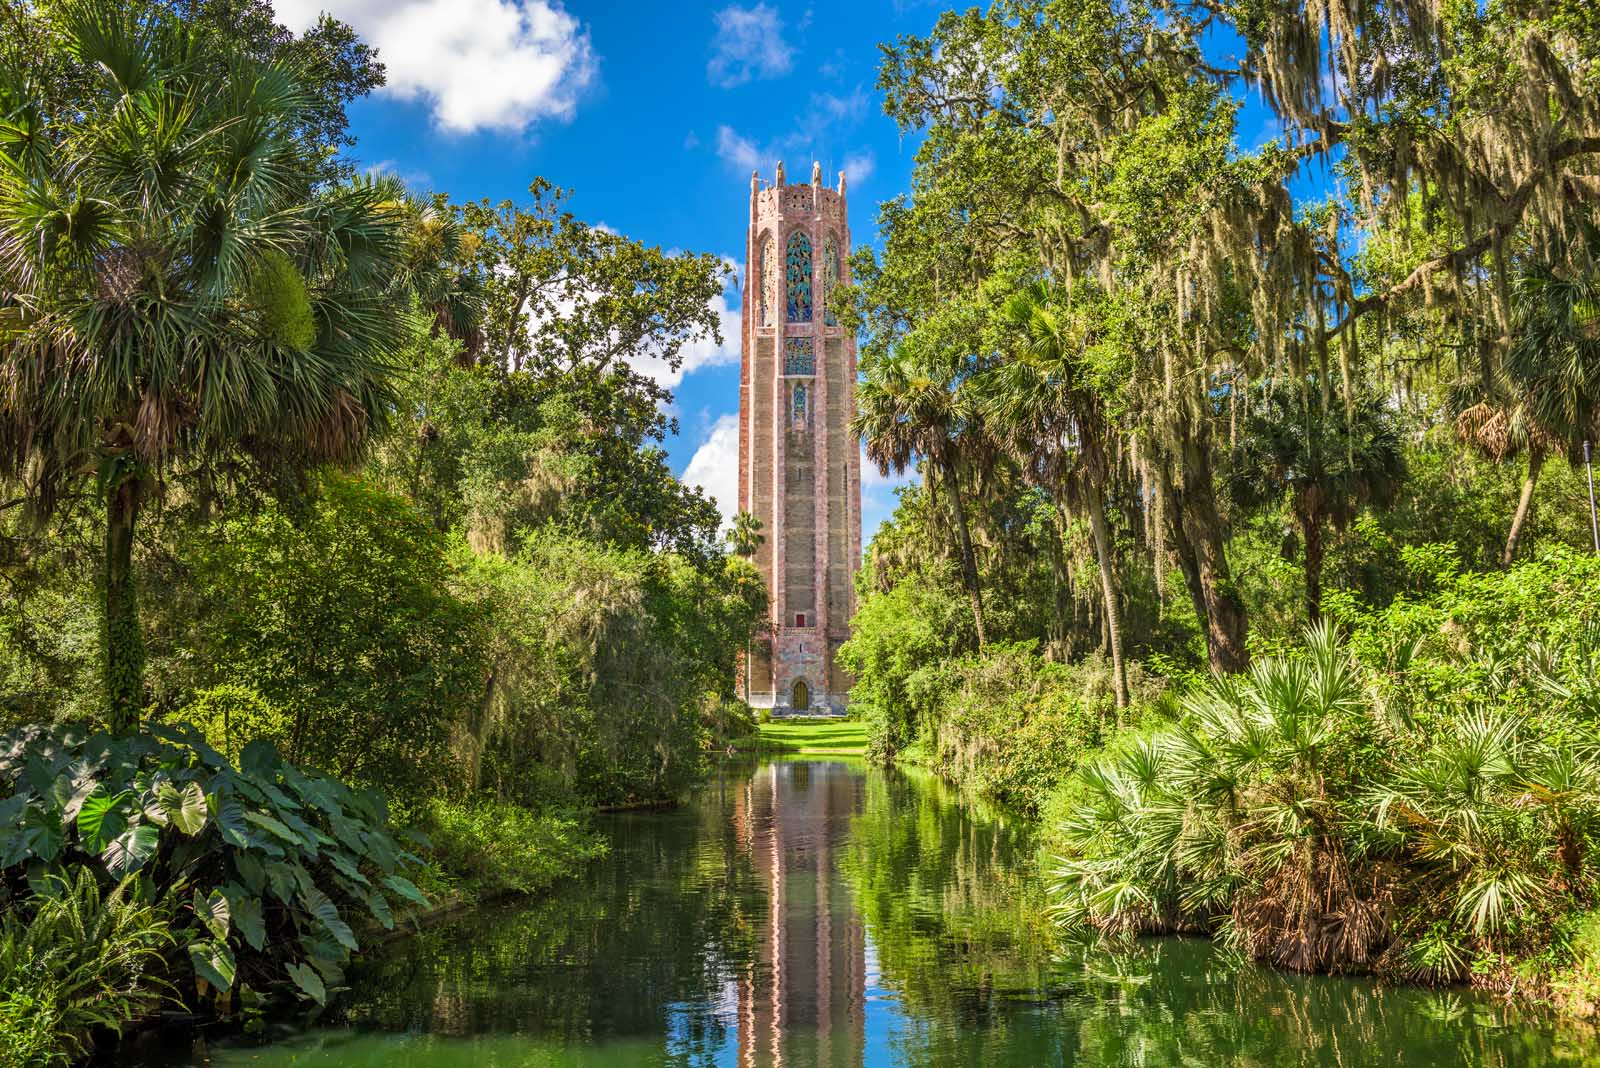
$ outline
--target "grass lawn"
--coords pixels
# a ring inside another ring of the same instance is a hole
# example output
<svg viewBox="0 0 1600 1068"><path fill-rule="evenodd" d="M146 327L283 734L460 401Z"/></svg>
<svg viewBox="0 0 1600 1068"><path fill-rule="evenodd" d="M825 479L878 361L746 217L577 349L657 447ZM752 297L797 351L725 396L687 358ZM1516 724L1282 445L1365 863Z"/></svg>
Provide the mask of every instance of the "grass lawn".
<svg viewBox="0 0 1600 1068"><path fill-rule="evenodd" d="M753 738L745 739L739 747L769 752L864 756L866 741L866 727L863 722L842 720L778 720L760 725L758 734Z"/></svg>

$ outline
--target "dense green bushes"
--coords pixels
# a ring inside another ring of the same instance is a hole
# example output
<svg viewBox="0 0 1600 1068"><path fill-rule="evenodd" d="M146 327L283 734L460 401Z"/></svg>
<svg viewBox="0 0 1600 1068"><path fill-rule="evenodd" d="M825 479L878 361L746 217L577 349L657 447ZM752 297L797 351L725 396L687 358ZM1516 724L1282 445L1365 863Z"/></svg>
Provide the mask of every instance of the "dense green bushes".
<svg viewBox="0 0 1600 1068"><path fill-rule="evenodd" d="M1593 906L1600 873L1600 732L1594 670L1600 647L1600 559L1558 551L1504 573L1464 576L1443 568L1433 595L1365 613L1345 605L1353 636L1342 642L1331 625L1310 633L1305 650L1260 660L1245 676L1217 677L1184 696L1181 719L1082 769L1058 833L1058 908L1068 926L1112 935L1175 930L1214 931L1255 957L1306 971L1372 970L1398 978L1436 982L1465 980L1548 995L1556 968L1587 958L1578 917ZM1582 969L1575 966L1567 986L1581 986Z"/></svg>
<svg viewBox="0 0 1600 1068"><path fill-rule="evenodd" d="M353 784L382 787L392 798L409 803L452 784L451 731L461 709L479 700L483 676L483 615L450 591L452 572L442 536L428 526L409 503L367 482L329 475L295 514L278 507L218 524L191 541L180 559L192 576L190 648L202 683L250 686L278 715L269 722L252 720L243 738L268 737L290 761L323 769Z"/></svg>
<svg viewBox="0 0 1600 1068"><path fill-rule="evenodd" d="M1052 793L1087 754L1096 750L1118 725L1110 663L1094 656L1071 665L1044 660L1025 645L994 645L984 655L942 660L913 672L906 681L905 707L914 717L917 732L901 759L926 763L952 781L1034 816ZM1135 665L1130 675L1138 700L1133 715L1139 715L1160 690L1160 681L1146 679Z"/></svg>
<svg viewBox="0 0 1600 1068"><path fill-rule="evenodd" d="M572 812L537 812L517 805L487 801L464 803L435 800L429 804L423 824L429 841L428 854L457 891L479 900L507 893L527 894L541 891L574 871L577 866L604 853L605 841L587 828L582 815Z"/></svg>
<svg viewBox="0 0 1600 1068"><path fill-rule="evenodd" d="M457 547L459 595L482 607L491 626L483 701L461 731L459 744L472 786L504 800L536 805L553 796L574 796L592 804L669 797L699 774L703 749L732 691L735 657L765 606L765 590L752 566L733 557L719 562L715 570L694 567L678 557L602 547L554 530L531 536L516 558L479 554Z"/></svg>
<svg viewBox="0 0 1600 1068"><path fill-rule="evenodd" d="M67 728L23 728L0 741L0 888L11 907L35 908L30 898L53 877L100 880L105 886L138 874L156 901L171 909L171 935L188 956L183 970L224 995L238 984L290 986L317 1003L342 981L342 967L359 946L358 931L373 924L393 927L400 908L427 903L406 874L421 861L393 836L382 796L352 790L333 778L295 768L262 739L248 744L236 768L191 728L156 727L125 739Z"/></svg>

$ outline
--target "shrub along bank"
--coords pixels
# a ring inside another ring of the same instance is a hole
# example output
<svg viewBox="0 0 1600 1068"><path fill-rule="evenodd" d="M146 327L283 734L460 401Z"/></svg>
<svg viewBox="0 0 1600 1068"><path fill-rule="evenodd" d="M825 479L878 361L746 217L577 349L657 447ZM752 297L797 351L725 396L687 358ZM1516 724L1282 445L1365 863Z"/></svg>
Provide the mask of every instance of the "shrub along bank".
<svg viewBox="0 0 1600 1068"><path fill-rule="evenodd" d="M1296 650L1258 660L1245 675L1213 677L1184 691L1177 717L1087 763L1061 791L1053 835L1059 915L1069 929L1111 938L1148 932L1206 932L1272 965L1310 972L1370 972L1415 983L1469 982L1590 1012L1599 999L1593 930L1600 864L1600 560L1559 551L1500 573L1462 576L1446 565L1431 572L1432 592L1368 612L1348 600Z"/></svg>
<svg viewBox="0 0 1600 1068"><path fill-rule="evenodd" d="M1176 684L1177 698L1136 703L1118 730L1109 702L1078 704L1062 681L1087 672L1045 664L1013 647L924 668L906 684L918 729L901 756L932 763L952 778L1044 816L1058 917L1069 931L1109 941L1149 933L1202 932L1279 967L1310 972L1365 972L1400 981L1474 984L1592 1014L1600 999L1600 701L1600 561L1560 549L1502 572L1461 574L1445 550L1407 551L1419 591L1374 610L1347 598L1330 597L1328 619L1287 652L1258 658L1246 673Z"/></svg>

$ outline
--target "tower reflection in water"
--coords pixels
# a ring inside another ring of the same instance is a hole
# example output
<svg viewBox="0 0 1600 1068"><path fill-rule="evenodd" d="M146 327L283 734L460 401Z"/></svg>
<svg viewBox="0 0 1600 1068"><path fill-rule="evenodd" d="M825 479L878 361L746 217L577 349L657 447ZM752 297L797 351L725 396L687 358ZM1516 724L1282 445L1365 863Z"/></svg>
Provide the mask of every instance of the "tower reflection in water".
<svg viewBox="0 0 1600 1068"><path fill-rule="evenodd" d="M861 921L836 866L836 854L843 847L852 819L861 807L864 778L844 764L772 762L746 783L733 808L737 836L769 898L755 957L738 978L738 1068L810 1067L859 1068L865 1061L865 996L872 953Z"/></svg>

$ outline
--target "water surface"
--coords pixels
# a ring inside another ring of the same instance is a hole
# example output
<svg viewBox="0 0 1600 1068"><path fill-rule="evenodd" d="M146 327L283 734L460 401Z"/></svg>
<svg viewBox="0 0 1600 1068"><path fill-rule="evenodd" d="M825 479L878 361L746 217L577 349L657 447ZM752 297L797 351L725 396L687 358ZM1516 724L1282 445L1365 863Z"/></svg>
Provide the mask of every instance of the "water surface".
<svg viewBox="0 0 1600 1068"><path fill-rule="evenodd" d="M806 761L727 769L679 810L605 817L613 849L581 878L545 901L480 911L394 943L352 976L352 989L321 1025L283 1033L268 1045L226 1044L151 1055L143 1064L268 1068L729 1068L1041 1065L1092 1068L1383 1066L1510 1068L1600 1064L1588 1037L1467 992L1385 989L1363 981L1289 976L1232 961L1204 942L1156 939L1123 956L1056 947L1043 912L1027 828L999 813L963 802L931 778L875 771L848 762Z"/></svg>

